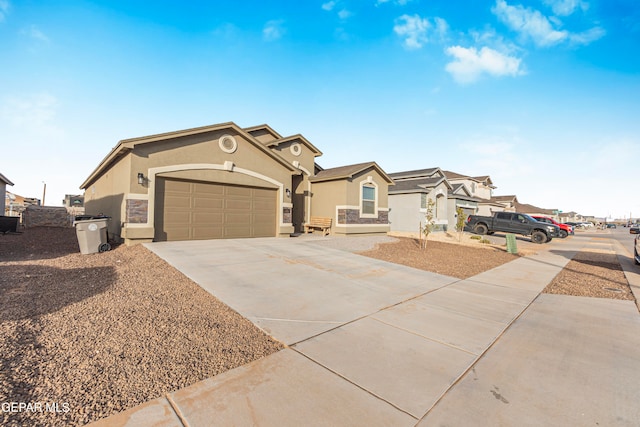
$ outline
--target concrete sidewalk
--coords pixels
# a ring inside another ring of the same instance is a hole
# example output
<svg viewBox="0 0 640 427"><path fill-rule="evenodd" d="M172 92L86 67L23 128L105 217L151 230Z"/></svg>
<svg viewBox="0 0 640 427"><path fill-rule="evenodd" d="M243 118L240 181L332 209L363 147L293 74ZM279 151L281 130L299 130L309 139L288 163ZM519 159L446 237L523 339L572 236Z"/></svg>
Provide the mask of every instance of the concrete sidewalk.
<svg viewBox="0 0 640 427"><path fill-rule="evenodd" d="M640 316L633 302L539 294L582 246L603 245L583 236L552 243L553 249L509 263L466 280L445 277L326 248L293 239L254 239L248 248L245 240L233 250L234 242L212 243L151 244L150 248L230 306L290 346L284 350L96 423L100 425L208 426L213 425L390 425L397 426L454 425L637 425L640 390ZM251 272L237 267L251 261ZM311 286L301 285L300 276L312 282Z"/></svg>

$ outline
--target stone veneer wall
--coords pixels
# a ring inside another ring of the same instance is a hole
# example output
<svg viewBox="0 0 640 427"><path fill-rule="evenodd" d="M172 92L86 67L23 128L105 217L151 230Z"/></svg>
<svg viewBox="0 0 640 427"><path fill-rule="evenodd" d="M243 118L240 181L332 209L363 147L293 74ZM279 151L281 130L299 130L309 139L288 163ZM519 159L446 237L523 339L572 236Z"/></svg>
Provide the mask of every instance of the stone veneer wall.
<svg viewBox="0 0 640 427"><path fill-rule="evenodd" d="M23 213L23 223L26 228L31 227L71 227L73 224L73 216L69 214L65 207L32 206L28 206Z"/></svg>
<svg viewBox="0 0 640 427"><path fill-rule="evenodd" d="M338 224L342 224L346 225L355 224L371 225L372 224L388 224L388 211L378 210L378 218L361 218L359 209L338 209Z"/></svg>
<svg viewBox="0 0 640 427"><path fill-rule="evenodd" d="M148 200L126 199L126 222L131 223L148 223Z"/></svg>
<svg viewBox="0 0 640 427"><path fill-rule="evenodd" d="M287 207L283 207L283 223L287 224L292 223L292 208Z"/></svg>

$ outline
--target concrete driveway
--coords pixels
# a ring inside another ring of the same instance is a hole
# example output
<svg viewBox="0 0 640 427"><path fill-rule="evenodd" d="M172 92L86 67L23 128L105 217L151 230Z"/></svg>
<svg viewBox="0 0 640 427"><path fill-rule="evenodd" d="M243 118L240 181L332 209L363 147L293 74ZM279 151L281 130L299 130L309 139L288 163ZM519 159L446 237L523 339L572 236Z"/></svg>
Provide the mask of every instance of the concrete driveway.
<svg viewBox="0 0 640 427"><path fill-rule="evenodd" d="M328 247L314 237L283 239L273 238L152 243L147 247L218 298L281 342L291 345L391 306L425 294L459 280L457 279L368 258Z"/></svg>
<svg viewBox="0 0 640 427"><path fill-rule="evenodd" d="M309 239L263 239L149 244L149 248L276 338L290 345L284 350L96 423L100 425L224 426L231 425L432 426L610 425L633 426L640 417L640 356L640 316L633 302L539 294L580 248L593 243L587 237L558 242L552 250L519 259L466 280L458 280L379 261L322 246ZM639 284L640 274L629 280Z"/></svg>

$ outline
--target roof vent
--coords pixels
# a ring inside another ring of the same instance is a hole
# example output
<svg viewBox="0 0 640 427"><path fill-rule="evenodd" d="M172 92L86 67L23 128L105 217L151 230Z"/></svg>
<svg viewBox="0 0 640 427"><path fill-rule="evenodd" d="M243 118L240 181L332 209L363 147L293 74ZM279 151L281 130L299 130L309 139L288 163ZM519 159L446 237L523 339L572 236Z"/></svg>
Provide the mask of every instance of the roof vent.
<svg viewBox="0 0 640 427"><path fill-rule="evenodd" d="M233 136L229 135L224 135L219 138L219 146L221 150L225 152L230 154L235 152L237 149L237 142L235 138Z"/></svg>

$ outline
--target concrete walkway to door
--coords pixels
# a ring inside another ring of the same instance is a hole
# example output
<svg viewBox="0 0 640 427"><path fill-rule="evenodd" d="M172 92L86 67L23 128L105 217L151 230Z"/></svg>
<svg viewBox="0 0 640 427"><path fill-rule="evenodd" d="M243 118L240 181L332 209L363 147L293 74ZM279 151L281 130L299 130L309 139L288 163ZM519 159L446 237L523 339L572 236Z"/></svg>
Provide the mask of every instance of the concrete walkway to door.
<svg viewBox="0 0 640 427"><path fill-rule="evenodd" d="M637 349L640 344L640 317L633 302L539 294L580 248L592 244L588 238L558 241L552 249L516 260L464 281L327 248L305 239L265 239L177 242L148 244L149 248L227 304L289 347L281 351L104 420L95 425L237 426L330 425L343 426L490 425L633 425L640 417L637 401L640 396L640 367ZM574 329L586 323L592 326L578 334Z"/></svg>

